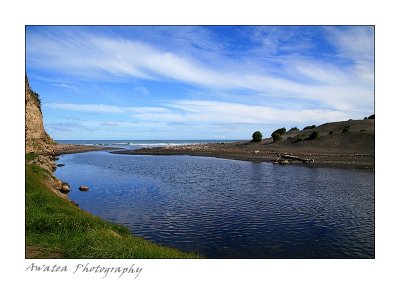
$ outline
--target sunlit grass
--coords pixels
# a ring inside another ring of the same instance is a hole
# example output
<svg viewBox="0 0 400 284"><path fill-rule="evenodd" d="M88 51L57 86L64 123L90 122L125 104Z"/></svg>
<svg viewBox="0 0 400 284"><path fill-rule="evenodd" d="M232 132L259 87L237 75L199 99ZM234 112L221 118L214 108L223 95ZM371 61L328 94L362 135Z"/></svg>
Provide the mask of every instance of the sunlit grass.
<svg viewBox="0 0 400 284"><path fill-rule="evenodd" d="M68 200L62 199L47 188L44 183L45 177L50 174L35 164L30 165L26 164L26 197L25 201L26 223L26 245L42 248L47 251L55 252L63 258L200 258L198 254L183 252L173 248L161 246L131 234L128 228L120 225L105 221L78 208Z"/></svg>

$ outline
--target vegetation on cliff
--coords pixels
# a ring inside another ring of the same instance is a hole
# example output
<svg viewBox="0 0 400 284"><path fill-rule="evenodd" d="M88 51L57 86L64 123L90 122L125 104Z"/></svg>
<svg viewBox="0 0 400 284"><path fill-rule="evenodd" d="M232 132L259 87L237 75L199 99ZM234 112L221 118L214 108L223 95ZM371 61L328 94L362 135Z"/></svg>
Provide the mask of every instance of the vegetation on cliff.
<svg viewBox="0 0 400 284"><path fill-rule="evenodd" d="M30 95L33 99L33 101L37 108L39 109L40 113L42 113L41 108L41 101L38 93L34 92L31 88L29 84L28 78L26 74L25 76L25 79L26 93ZM26 96L26 100L28 100L29 96Z"/></svg>

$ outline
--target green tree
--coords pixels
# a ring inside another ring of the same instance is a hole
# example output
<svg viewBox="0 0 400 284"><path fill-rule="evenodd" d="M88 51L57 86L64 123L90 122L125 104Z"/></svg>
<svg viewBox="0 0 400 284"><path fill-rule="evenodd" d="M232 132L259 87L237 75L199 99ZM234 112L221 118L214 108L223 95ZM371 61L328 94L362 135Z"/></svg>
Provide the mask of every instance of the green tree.
<svg viewBox="0 0 400 284"><path fill-rule="evenodd" d="M285 133L286 132L286 128L284 127L282 128L276 129L271 135L271 136L275 133L277 133L281 135Z"/></svg>
<svg viewBox="0 0 400 284"><path fill-rule="evenodd" d="M298 134L295 138L294 144L295 143L296 143L304 141L304 134Z"/></svg>
<svg viewBox="0 0 400 284"><path fill-rule="evenodd" d="M312 125L304 127L304 129L302 130L307 130L311 129L316 128L316 125Z"/></svg>
<svg viewBox="0 0 400 284"><path fill-rule="evenodd" d="M251 141L256 142L261 142L262 140L262 133L259 131L255 131L252 136L253 140Z"/></svg>
<svg viewBox="0 0 400 284"><path fill-rule="evenodd" d="M319 133L317 131L313 131L309 136L308 138L311 140L313 140L319 137Z"/></svg>
<svg viewBox="0 0 400 284"><path fill-rule="evenodd" d="M279 141L283 139L282 138L281 135L277 132L273 132L275 133L272 133L273 142Z"/></svg>

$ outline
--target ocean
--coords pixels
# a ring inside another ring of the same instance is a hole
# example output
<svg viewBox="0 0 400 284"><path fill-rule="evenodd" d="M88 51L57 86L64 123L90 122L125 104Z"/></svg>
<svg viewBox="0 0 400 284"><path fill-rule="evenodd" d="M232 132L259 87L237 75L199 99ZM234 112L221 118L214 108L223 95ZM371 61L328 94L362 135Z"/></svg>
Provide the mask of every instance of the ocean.
<svg viewBox="0 0 400 284"><path fill-rule="evenodd" d="M174 146L196 144L218 143L231 142L236 142L241 140L57 140L58 143L63 144L73 144L93 146L103 146L119 148L123 148L132 150L142 148L162 147L167 146Z"/></svg>

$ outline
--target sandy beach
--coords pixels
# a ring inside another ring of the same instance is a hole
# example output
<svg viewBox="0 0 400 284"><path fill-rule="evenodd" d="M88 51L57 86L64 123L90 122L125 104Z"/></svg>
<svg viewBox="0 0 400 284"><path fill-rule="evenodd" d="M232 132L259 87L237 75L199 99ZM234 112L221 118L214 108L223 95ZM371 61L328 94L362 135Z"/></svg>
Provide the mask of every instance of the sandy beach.
<svg viewBox="0 0 400 284"><path fill-rule="evenodd" d="M252 143L239 143L210 144L204 145L193 145L173 147L166 147L150 148L134 150L120 150L111 152L117 154L146 155L181 155L204 156L239 160L261 162L275 162L280 155L292 155L304 159L314 159L313 163L304 163L300 161L292 160L288 160L289 164L302 165L310 167L333 167L346 168L369 169L374 169L374 155L370 154L356 153L347 153L320 151L312 151L308 150L300 151L290 151L294 149L274 147L276 149L269 149L266 147Z"/></svg>
<svg viewBox="0 0 400 284"><path fill-rule="evenodd" d="M150 148L144 148L136 150L119 150L111 152L118 154L145 155L182 155L205 156L249 161L266 162L276 162L279 156L281 162L287 160L282 164L288 164L301 165L309 167L330 167L345 168L366 169L373 170L375 167L375 141L374 120L353 120L351 121L329 123L322 125L310 130L294 131L289 131L282 135L282 141L273 142L272 138L265 139L260 142L244 141L225 143L216 143ZM320 136L316 139L312 140L307 140L297 143L294 140L300 132L305 138L313 131L318 131ZM290 159L285 158L285 155L295 156L301 159L312 160L309 164L298 160ZM345 125L350 125L351 132L341 132Z"/></svg>

